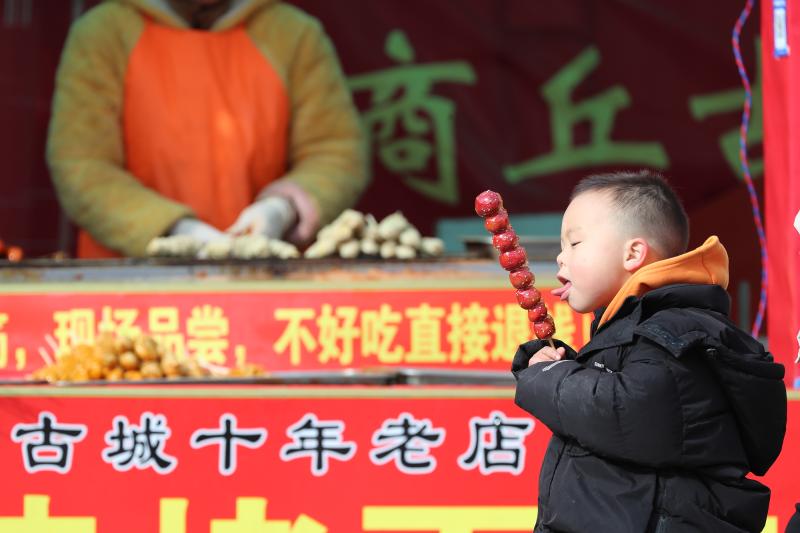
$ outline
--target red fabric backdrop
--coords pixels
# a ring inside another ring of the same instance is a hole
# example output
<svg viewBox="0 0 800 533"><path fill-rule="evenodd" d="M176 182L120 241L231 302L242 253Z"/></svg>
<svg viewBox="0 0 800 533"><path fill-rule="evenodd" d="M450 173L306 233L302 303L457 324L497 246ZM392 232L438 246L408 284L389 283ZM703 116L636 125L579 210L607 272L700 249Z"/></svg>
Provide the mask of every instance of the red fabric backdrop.
<svg viewBox="0 0 800 533"><path fill-rule="evenodd" d="M800 387L800 369L794 361L798 353L797 335L800 325L800 236L793 228L793 222L800 208L800 152L797 148L800 141L800 107L797 96L800 86L800 43L796 40L800 32L800 10L796 4L788 12L787 27L790 48L793 43L795 48L788 56L775 57L772 1L765 1L761 3L762 16L764 91L764 150L766 177L765 186L766 230L770 260L768 302L768 325L770 349L787 367L787 382Z"/></svg>

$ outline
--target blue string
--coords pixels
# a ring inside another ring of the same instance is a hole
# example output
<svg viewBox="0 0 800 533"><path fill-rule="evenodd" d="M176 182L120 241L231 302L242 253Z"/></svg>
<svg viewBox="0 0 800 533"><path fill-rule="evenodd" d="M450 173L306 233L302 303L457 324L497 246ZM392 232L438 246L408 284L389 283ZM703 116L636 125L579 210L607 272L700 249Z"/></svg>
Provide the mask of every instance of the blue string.
<svg viewBox="0 0 800 533"><path fill-rule="evenodd" d="M767 271L768 259L765 234L759 204L758 196L753 183L747 153L747 141L752 103L752 93L749 79L742 60L740 45L740 37L741 31L753 7L754 0L747 0L746 4L741 13L733 29L732 38L733 53L745 93L744 107L741 121L739 141L739 154L741 166L750 199L751 207L759 241L761 260L761 283L758 310L751 332L752 336L757 337L761 329L766 308L767 296L768 275Z"/></svg>

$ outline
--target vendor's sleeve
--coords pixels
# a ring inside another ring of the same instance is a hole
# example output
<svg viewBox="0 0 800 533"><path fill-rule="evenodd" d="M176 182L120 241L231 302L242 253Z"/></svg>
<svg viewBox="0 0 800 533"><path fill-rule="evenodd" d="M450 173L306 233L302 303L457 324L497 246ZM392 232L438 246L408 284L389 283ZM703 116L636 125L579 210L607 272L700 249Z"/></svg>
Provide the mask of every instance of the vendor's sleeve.
<svg viewBox="0 0 800 533"><path fill-rule="evenodd" d="M333 47L318 23L314 21L303 26L294 56L286 67L287 82L292 108L292 116L289 143L289 173L267 188L262 195L281 194L291 197L298 208L299 221L297 229L292 236L293 240L306 241L312 238L319 227L331 221L342 211L355 203L368 183L364 138L359 119Z"/></svg>
<svg viewBox="0 0 800 533"><path fill-rule="evenodd" d="M169 200L143 185L125 169L121 121L125 71L129 53L141 29L141 20L128 10L110 3L94 9L76 22L69 33L57 75L52 117L48 136L47 159L61 205L71 219L104 246L129 256L143 255L147 244L151 239L164 233L180 218L193 215L189 207Z"/></svg>

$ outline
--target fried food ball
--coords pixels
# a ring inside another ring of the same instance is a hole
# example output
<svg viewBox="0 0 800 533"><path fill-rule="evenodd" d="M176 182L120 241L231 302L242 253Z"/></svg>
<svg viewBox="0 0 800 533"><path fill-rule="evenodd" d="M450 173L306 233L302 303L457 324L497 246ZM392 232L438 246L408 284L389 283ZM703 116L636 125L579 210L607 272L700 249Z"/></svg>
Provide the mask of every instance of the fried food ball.
<svg viewBox="0 0 800 533"><path fill-rule="evenodd" d="M98 335L95 340L95 347L99 349L103 354L110 353L115 351L115 347L116 339L114 333L110 331L101 331Z"/></svg>
<svg viewBox="0 0 800 533"><path fill-rule="evenodd" d="M123 376L124 380L139 381L143 379L142 373L137 370L129 370L125 372L124 372Z"/></svg>
<svg viewBox="0 0 800 533"><path fill-rule="evenodd" d="M154 361L145 361L142 365L140 370L141 374L144 379L156 379L164 377L161 367L158 362Z"/></svg>
<svg viewBox="0 0 800 533"><path fill-rule="evenodd" d="M138 356L134 352L129 351L122 353L119 357L119 363L122 368L127 371L133 370L137 370L140 365L140 361Z"/></svg>
<svg viewBox="0 0 800 533"><path fill-rule="evenodd" d="M177 377L181 376L181 371L180 364L174 356L168 355L161 359L161 369L164 375L168 377Z"/></svg>
<svg viewBox="0 0 800 533"><path fill-rule="evenodd" d="M119 363L119 357L114 352L108 352L102 355L102 365L107 369L112 369L117 367Z"/></svg>
<svg viewBox="0 0 800 533"><path fill-rule="evenodd" d="M158 348L154 339L147 336L140 336L135 340L133 348L134 353L144 361L153 361L158 359Z"/></svg>
<svg viewBox="0 0 800 533"><path fill-rule="evenodd" d="M133 349L133 340L125 336L116 338L114 352L120 355L125 352L132 351Z"/></svg>
<svg viewBox="0 0 800 533"><path fill-rule="evenodd" d="M112 369L106 369L105 374L105 379L109 381L119 381L123 379L124 372L122 368L117 367Z"/></svg>
<svg viewBox="0 0 800 533"><path fill-rule="evenodd" d="M85 367L88 374L88 378L92 380L98 380L102 378L104 374L103 365L98 361L93 360L88 362Z"/></svg>

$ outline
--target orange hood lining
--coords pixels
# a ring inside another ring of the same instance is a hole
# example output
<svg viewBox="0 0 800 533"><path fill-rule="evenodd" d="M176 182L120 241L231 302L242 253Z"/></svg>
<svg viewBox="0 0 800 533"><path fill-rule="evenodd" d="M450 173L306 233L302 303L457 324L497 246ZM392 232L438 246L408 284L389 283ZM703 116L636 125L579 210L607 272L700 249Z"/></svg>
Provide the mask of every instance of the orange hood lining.
<svg viewBox="0 0 800 533"><path fill-rule="evenodd" d="M598 328L613 317L627 298L631 296L640 297L649 291L667 285L681 283L704 284L715 284L727 289L729 279L729 260L727 252L717 236L711 236L699 247L684 254L652 263L641 268L632 275L620 289L602 315Z"/></svg>

